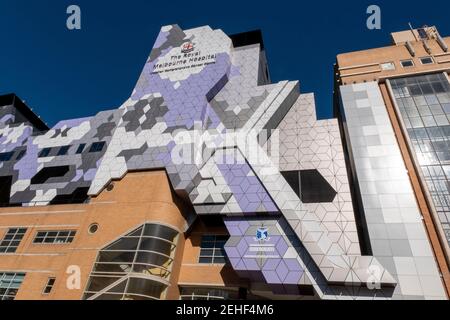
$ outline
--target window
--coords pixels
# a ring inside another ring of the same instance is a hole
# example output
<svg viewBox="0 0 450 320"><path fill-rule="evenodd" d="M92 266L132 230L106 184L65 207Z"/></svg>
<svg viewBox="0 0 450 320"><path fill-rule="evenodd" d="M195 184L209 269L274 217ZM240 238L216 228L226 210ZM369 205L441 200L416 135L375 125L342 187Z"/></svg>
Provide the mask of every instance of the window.
<svg viewBox="0 0 450 320"><path fill-rule="evenodd" d="M22 283L25 276L25 274L23 273L8 273L0 272L0 301L3 300L14 300L20 287L21 283Z"/></svg>
<svg viewBox="0 0 450 320"><path fill-rule="evenodd" d="M14 153L15 152L7 152L5 153L0 153L0 162L3 162L10 161Z"/></svg>
<svg viewBox="0 0 450 320"><path fill-rule="evenodd" d="M67 154L70 148L70 146L62 146L58 151L57 155L60 156L68 155Z"/></svg>
<svg viewBox="0 0 450 320"><path fill-rule="evenodd" d="M25 155L26 154L26 150L21 150L18 154L16 158L17 161L21 160Z"/></svg>
<svg viewBox="0 0 450 320"><path fill-rule="evenodd" d="M86 145L87 144L80 144L76 152L76 154L81 154L83 151Z"/></svg>
<svg viewBox="0 0 450 320"><path fill-rule="evenodd" d="M167 226L156 224L145 224L130 232L114 242L100 250L92 272L90 276L84 299L93 300L101 299L114 300L158 300L164 298L167 287L166 281L170 280L178 235L177 231Z"/></svg>
<svg viewBox="0 0 450 320"><path fill-rule="evenodd" d="M180 300L228 300L232 298L238 301L238 296L237 292L234 292L212 288L192 288L186 287L181 289L180 296Z"/></svg>
<svg viewBox="0 0 450 320"><path fill-rule="evenodd" d="M293 190L300 198L303 203L328 203L333 202L337 194L337 193L324 177L316 170L302 170L300 171L286 171L280 172L284 177Z"/></svg>
<svg viewBox="0 0 450 320"><path fill-rule="evenodd" d="M401 61L401 64L403 68L413 67L414 65L413 61L411 60L405 60Z"/></svg>
<svg viewBox="0 0 450 320"><path fill-rule="evenodd" d="M33 242L35 244L65 244L72 243L73 240L76 234L76 231L70 230L66 230L62 231L41 231L37 232L36 236Z"/></svg>
<svg viewBox="0 0 450 320"><path fill-rule="evenodd" d="M395 70L395 66L393 62L385 62L387 63L382 63L381 65L381 69L385 71L394 70Z"/></svg>
<svg viewBox="0 0 450 320"><path fill-rule="evenodd" d="M260 300L267 300L263 297L254 295L244 288L228 288L200 287L195 287L182 286L180 289L180 300L253 300L251 301Z"/></svg>
<svg viewBox="0 0 450 320"><path fill-rule="evenodd" d="M10 197L12 182L13 181L12 176L3 176L5 177L0 177L0 207L5 206L9 206L10 204Z"/></svg>
<svg viewBox="0 0 450 320"><path fill-rule="evenodd" d="M98 231L99 227L100 226L96 223L92 224L91 224L88 229L88 233L92 235L96 233Z"/></svg>
<svg viewBox="0 0 450 320"><path fill-rule="evenodd" d="M225 244L229 238L228 236L216 235L206 235L202 237L200 255L199 259L199 263L204 264L222 264L226 263L226 254L224 248Z"/></svg>
<svg viewBox="0 0 450 320"><path fill-rule="evenodd" d="M38 156L39 158L48 157L51 151L51 148L45 148L41 150Z"/></svg>
<svg viewBox="0 0 450 320"><path fill-rule="evenodd" d="M420 60L423 65L432 64L435 62L433 61L432 57L422 57L424 58L420 58Z"/></svg>
<svg viewBox="0 0 450 320"><path fill-rule="evenodd" d="M59 167L46 167L44 168L35 175L31 180L31 184L33 185L46 183L49 179L63 177L69 172L70 168L69 166L61 166Z"/></svg>
<svg viewBox="0 0 450 320"><path fill-rule="evenodd" d="M26 228L12 228L8 230L3 239L0 243L0 253L15 253L19 245L27 230Z"/></svg>
<svg viewBox="0 0 450 320"><path fill-rule="evenodd" d="M93 143L90 148L89 152L92 153L96 152L100 152L102 151L105 144L105 142L95 142L97 143Z"/></svg>
<svg viewBox="0 0 450 320"><path fill-rule="evenodd" d="M76 189L72 192L72 193L56 195L50 202L51 205L58 204L77 204L86 203L89 199L88 193L89 189L89 187L81 187Z"/></svg>
<svg viewBox="0 0 450 320"><path fill-rule="evenodd" d="M45 295L46 295L50 294L52 290L56 280L56 278L48 278L48 280L45 287L44 288L43 292L41 292Z"/></svg>

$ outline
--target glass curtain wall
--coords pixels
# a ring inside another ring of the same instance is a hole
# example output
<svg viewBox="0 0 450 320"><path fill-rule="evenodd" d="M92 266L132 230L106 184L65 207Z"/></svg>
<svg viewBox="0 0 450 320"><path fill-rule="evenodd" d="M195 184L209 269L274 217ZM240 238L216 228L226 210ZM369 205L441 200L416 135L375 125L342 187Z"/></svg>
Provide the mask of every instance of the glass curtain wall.
<svg viewBox="0 0 450 320"><path fill-rule="evenodd" d="M450 86L447 76L443 73L438 73L395 79L388 80L402 119L411 142L420 168L447 239L450 245Z"/></svg>
<svg viewBox="0 0 450 320"><path fill-rule="evenodd" d="M177 231L169 227L157 224L146 224L126 235L100 251L92 272L85 294L85 299L100 300L154 300L163 299L167 288L171 273L178 235Z"/></svg>

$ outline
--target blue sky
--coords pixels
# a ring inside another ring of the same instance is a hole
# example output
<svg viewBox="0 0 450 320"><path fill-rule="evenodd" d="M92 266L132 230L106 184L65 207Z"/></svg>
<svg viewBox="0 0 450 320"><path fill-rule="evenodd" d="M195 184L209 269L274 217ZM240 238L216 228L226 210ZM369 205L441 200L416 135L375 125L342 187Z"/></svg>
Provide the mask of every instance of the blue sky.
<svg viewBox="0 0 450 320"><path fill-rule="evenodd" d="M220 29L229 34L259 29L263 32L272 80L300 80L301 92L315 92L319 118L331 117L332 111L333 64L338 53L388 45L390 41L389 32L407 29L409 21L416 27L426 24L437 26L443 36L450 35L449 1L434 1L432 6L424 6L424 1L308 1L247 1L243 0L209 1L176 0L164 1L135 0L121 1L91 0L33 0L0 0L0 94L15 92L23 99L51 126L60 120L93 115L100 111L118 107L129 97L161 26L169 24L178 24L184 29L205 25ZM69 31L66 27L66 8L72 4L80 5L82 13L82 31ZM366 29L366 9L371 4L380 5L382 12L382 29L373 31Z"/></svg>

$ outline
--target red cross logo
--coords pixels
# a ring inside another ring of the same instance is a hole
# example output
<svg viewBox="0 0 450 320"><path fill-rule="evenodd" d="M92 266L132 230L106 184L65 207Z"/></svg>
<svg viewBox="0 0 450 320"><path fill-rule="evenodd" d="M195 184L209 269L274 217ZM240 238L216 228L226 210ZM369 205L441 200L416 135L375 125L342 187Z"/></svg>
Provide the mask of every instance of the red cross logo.
<svg viewBox="0 0 450 320"><path fill-rule="evenodd" d="M188 42L184 44L183 43L182 49L182 53L188 53L194 50L194 44L192 42Z"/></svg>

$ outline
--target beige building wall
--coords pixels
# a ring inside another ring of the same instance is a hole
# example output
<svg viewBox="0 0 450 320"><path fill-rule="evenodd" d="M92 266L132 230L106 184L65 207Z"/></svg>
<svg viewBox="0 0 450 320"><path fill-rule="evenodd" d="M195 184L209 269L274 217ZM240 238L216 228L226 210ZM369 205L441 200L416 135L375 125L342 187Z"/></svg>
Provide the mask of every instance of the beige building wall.
<svg viewBox="0 0 450 320"><path fill-rule="evenodd" d="M24 227L28 229L15 254L0 254L0 272L25 272L26 276L16 297L17 300L81 299L99 250L148 221L164 224L180 231L171 277L166 299L179 299L178 282L204 284L225 284L231 272L223 266L202 266L197 264L199 251L200 233L226 234L226 230L208 230L203 226L197 226L188 238L185 251L185 232L187 222L184 216L190 209L172 192L166 173L161 171L130 173L120 181L115 181L112 191L105 190L97 197L92 199L89 204L65 205L37 207L0 208L0 239L10 227ZM51 231L54 230L77 230L74 241L70 244L32 244L37 231ZM81 273L80 289L69 290L65 283L70 275L66 273L69 266L79 266ZM55 277L56 281L52 292L48 295L41 294L49 277ZM93 224L98 224L98 231L94 234L89 234L89 227Z"/></svg>

